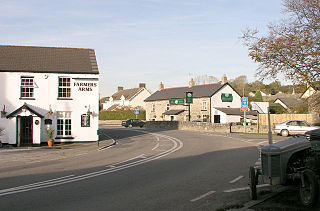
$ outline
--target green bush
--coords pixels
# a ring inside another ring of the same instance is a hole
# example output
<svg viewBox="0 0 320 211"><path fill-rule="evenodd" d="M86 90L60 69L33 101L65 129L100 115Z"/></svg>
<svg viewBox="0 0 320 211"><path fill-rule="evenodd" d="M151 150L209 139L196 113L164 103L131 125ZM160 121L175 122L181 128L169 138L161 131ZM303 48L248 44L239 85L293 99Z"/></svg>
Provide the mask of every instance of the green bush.
<svg viewBox="0 0 320 211"><path fill-rule="evenodd" d="M134 114L134 110L121 110L117 111L101 111L99 114L99 120L118 120L135 119L136 117L136 115ZM137 116L138 119L142 120L146 120L146 114L145 110L140 110L140 114L138 115Z"/></svg>

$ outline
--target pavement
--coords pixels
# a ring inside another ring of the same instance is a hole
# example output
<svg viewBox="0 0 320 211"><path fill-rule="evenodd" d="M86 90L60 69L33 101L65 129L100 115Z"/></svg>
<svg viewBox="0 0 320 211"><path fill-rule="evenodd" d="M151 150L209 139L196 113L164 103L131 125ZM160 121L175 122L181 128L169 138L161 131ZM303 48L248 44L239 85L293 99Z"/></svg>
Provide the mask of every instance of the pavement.
<svg viewBox="0 0 320 211"><path fill-rule="evenodd" d="M0 149L0 169L12 168L18 166L35 163L37 163L74 157L86 154L92 151L104 149L115 144L115 140L111 139L101 141L97 142L69 143L55 143L53 147L49 147L46 145L42 145L38 147L19 147L5 146Z"/></svg>

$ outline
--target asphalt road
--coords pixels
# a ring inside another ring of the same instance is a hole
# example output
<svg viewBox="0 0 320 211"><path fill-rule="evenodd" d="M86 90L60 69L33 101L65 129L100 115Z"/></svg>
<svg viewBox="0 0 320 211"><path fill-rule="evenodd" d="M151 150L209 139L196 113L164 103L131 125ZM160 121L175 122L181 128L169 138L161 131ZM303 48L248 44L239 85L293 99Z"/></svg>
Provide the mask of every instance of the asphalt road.
<svg viewBox="0 0 320 211"><path fill-rule="evenodd" d="M267 143L267 136L227 134L202 133L186 131L148 131L144 129L131 129L112 127L101 129L102 136L114 139L118 142L115 146L101 150L95 150L89 151L80 156L69 156L63 159L35 163L8 168L0 172L0 210L216 210L217 208L237 206L249 201L247 186L248 180L248 168L259 159L259 146Z"/></svg>

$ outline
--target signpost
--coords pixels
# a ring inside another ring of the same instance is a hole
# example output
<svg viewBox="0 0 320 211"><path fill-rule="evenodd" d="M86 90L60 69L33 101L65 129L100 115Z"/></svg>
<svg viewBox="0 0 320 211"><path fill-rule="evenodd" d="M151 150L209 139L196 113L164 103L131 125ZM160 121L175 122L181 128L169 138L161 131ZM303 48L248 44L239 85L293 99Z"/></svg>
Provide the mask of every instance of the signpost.
<svg viewBox="0 0 320 211"><path fill-rule="evenodd" d="M140 110L139 109L135 109L134 112L135 116L136 115L136 119L139 117L137 117L140 113Z"/></svg>
<svg viewBox="0 0 320 211"><path fill-rule="evenodd" d="M188 120L190 123L191 117L190 104L193 103L193 92L186 92L186 103L187 103L189 108L188 111Z"/></svg>
<svg viewBox="0 0 320 211"><path fill-rule="evenodd" d="M242 97L241 110L242 111L244 112L244 134L246 131L246 111L249 111L248 104L248 97Z"/></svg>

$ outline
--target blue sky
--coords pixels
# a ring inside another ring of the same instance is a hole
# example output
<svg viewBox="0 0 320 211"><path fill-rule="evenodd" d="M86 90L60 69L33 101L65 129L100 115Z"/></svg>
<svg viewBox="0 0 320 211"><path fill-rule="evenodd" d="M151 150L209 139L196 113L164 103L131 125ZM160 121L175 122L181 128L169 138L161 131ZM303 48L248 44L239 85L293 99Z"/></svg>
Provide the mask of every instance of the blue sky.
<svg viewBox="0 0 320 211"><path fill-rule="evenodd" d="M188 84L189 76L210 75L220 78L224 73L230 79L246 74L249 81L255 81L254 74L257 67L247 56L248 52L239 39L243 31L247 28L256 28L263 32L267 30L267 24L279 21L282 17L282 0L88 0L53 0L49 1L41 0L0 0L0 45L21 45L90 48L95 49L100 73L100 90L101 96L110 96L117 90L117 86L123 86L127 88L136 88L140 82L146 83L149 90L156 91L159 83L162 81L166 87L184 86Z"/></svg>

